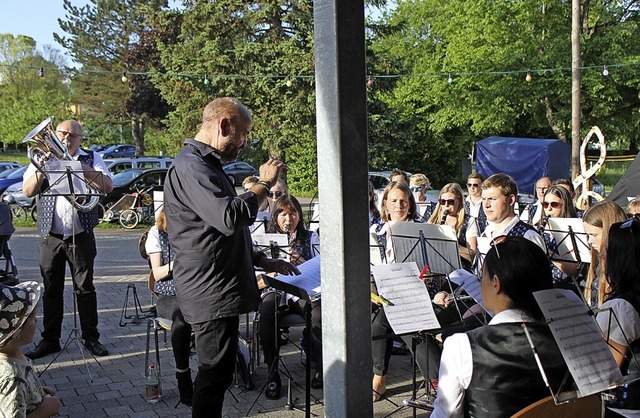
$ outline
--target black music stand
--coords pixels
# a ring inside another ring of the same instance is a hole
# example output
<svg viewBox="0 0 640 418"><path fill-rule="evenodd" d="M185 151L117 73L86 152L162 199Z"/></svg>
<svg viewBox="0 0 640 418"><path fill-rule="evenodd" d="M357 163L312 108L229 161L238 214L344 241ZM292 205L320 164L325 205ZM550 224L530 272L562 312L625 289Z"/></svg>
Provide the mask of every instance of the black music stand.
<svg viewBox="0 0 640 418"><path fill-rule="evenodd" d="M305 301L304 315L307 329L310 334L311 332L312 323L311 318L311 298L305 289L271 277L267 276L266 280L268 285L276 289L297 297ZM310 337L308 347L309 351L305 365L305 399L304 410L297 406L289 398L287 404L286 409L304 411L306 418L311 417L311 390L311 358L312 346L311 339ZM290 398L291 394L289 389L288 397Z"/></svg>
<svg viewBox="0 0 640 418"><path fill-rule="evenodd" d="M89 199L95 196L103 196L103 193L91 193L92 188L89 187L89 183L95 181L101 173L97 172L93 179L86 180L83 172L74 171L68 164L64 170L50 170L46 171L38 167L38 169L46 178L48 182L52 173L60 176L53 182L50 182L47 188L43 191L41 191L40 196L56 197L63 197L74 201L80 198ZM68 347L74 340L77 345L88 373L90 381L94 382L88 366L83 346L80 340L77 316L77 292L75 282L72 277L73 285L74 289L73 294L73 327L62 348L39 374L40 375L46 371ZM71 246L74 263L76 256L75 229L72 229L72 242ZM87 192L81 191L77 193L73 182L80 184L87 188ZM74 220L77 213L77 208L72 205ZM59 190L60 186L68 186L68 189ZM71 161L59 161L62 163L66 162L71 163ZM71 225L74 228L75 223Z"/></svg>

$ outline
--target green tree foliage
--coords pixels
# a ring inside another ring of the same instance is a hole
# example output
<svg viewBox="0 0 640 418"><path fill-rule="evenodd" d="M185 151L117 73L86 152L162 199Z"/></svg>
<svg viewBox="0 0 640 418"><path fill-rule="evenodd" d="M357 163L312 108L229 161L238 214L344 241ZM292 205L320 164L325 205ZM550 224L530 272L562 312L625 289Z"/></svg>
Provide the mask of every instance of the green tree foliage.
<svg viewBox="0 0 640 418"><path fill-rule="evenodd" d="M450 167L469 153L474 141L489 135L548 137L570 140L571 124L571 72L566 70L571 65L570 24L570 2L553 0L543 2L528 0L501 2L489 0L464 0L444 3L434 0L401 0L394 11L384 21L386 31L375 38L371 48L377 55L376 65L381 74L401 74L390 90L381 89L374 94L406 130L407 148L400 152L413 152L421 164L408 164L402 168L425 171L428 175L441 176L433 167L444 170L447 178L456 178ZM583 124L585 135L592 125L599 125L610 141L622 143L638 136L638 91L634 67L611 68L609 77L602 77L602 66L594 70L583 70L582 94ZM583 0L582 66L597 66L603 63L633 63L639 51L636 2L607 2ZM524 81L529 70L542 70L532 72L532 82Z"/></svg>
<svg viewBox="0 0 640 418"><path fill-rule="evenodd" d="M8 144L17 144L42 121L51 115L61 120L72 115L68 106L69 90L63 73L50 69L61 67L65 62L56 50L48 49L44 51L45 56L37 50L35 41L29 37L18 35L0 34L0 107L2 114L0 121L0 140L4 147ZM41 67L48 70L39 73Z"/></svg>
<svg viewBox="0 0 640 418"><path fill-rule="evenodd" d="M82 7L73 6L69 0L64 0L65 18L57 20L65 35L54 34L55 40L68 51L75 62L82 65L82 71L77 72L73 78L74 99L85 106L88 116L97 120L87 121L87 125L121 125L126 121L130 122L131 136L136 144L138 154L143 154L145 125L149 119L155 123L165 117L169 108L150 82L148 77L137 73L144 73L153 67L159 56L155 47L155 37L161 35L148 25L145 18L151 12L167 7L166 0L94 0ZM119 131L109 128L95 131L102 134Z"/></svg>
<svg viewBox="0 0 640 418"><path fill-rule="evenodd" d="M258 1L223 0L214 2L202 1L184 1L184 10L165 12L154 24L161 28L179 27L177 42L160 41L161 65L168 72L153 79L165 98L175 109L168 117L169 134L178 148L185 137L191 137L197 132L203 107L215 97L228 96L238 97L250 108L255 118L253 150L243 153L243 158L257 165L261 163L268 154L285 160L288 164L288 179L291 189L297 193L312 193L316 186L315 109L314 75L312 1Z"/></svg>

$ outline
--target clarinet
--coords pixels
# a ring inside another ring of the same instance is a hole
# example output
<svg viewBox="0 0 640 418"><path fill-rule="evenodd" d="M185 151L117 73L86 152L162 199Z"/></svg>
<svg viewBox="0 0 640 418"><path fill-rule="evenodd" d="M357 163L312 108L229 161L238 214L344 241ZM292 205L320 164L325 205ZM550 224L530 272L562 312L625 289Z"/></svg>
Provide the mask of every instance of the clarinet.
<svg viewBox="0 0 640 418"><path fill-rule="evenodd" d="M539 229L538 227L538 231L541 235L543 233L550 217L549 215L545 216L544 216L541 223Z"/></svg>
<svg viewBox="0 0 640 418"><path fill-rule="evenodd" d="M444 225L446 221L446 219L449 213L449 210L445 210L443 216L441 220L441 225Z"/></svg>

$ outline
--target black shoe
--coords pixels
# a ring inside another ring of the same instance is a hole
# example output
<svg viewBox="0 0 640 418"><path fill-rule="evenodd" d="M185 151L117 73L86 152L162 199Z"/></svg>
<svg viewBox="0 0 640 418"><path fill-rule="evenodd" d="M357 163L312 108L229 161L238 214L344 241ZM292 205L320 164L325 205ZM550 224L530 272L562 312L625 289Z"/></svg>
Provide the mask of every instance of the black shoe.
<svg viewBox="0 0 640 418"><path fill-rule="evenodd" d="M275 400L279 399L281 395L280 393L282 384L281 383L280 374L276 371L269 377L268 381L267 386L265 390L265 394L266 398L271 400Z"/></svg>
<svg viewBox="0 0 640 418"><path fill-rule="evenodd" d="M32 360L41 358L47 355L61 351L61 347L59 341L56 341L44 339L39 343L34 350L25 353L25 356Z"/></svg>
<svg viewBox="0 0 640 418"><path fill-rule="evenodd" d="M314 389L323 389L323 377L322 372L316 372L313 377L311 381L311 387Z"/></svg>
<svg viewBox="0 0 640 418"><path fill-rule="evenodd" d="M178 385L179 394L180 402L188 406L192 406L193 402L193 398L194 392L193 385L191 377L191 370L184 372L176 372L176 377Z"/></svg>
<svg viewBox="0 0 640 418"><path fill-rule="evenodd" d="M85 340L84 344L87 349L91 353L95 356L106 356L109 354L107 349L98 339L95 339L91 340Z"/></svg>

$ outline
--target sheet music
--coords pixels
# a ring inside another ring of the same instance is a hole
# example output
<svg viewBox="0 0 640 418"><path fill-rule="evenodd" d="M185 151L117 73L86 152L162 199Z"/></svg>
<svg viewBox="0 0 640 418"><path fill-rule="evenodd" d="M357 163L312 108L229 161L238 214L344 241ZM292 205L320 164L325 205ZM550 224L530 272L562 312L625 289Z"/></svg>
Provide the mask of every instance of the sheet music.
<svg viewBox="0 0 640 418"><path fill-rule="evenodd" d="M80 161L57 160L49 160L45 162L45 171L49 177L50 190L48 194L55 195L69 195L71 194L69 181L67 177L67 167L71 168L71 180L73 185L74 193L78 195L88 194L88 188L86 183L84 180L84 174L82 169L82 165Z"/></svg>
<svg viewBox="0 0 640 418"><path fill-rule="evenodd" d="M391 231L396 262L406 262L415 261L420 271L424 266L424 260L419 241L420 230L425 235L427 258L431 272L438 274L447 274L461 267L456 234L454 229L448 225L440 225L410 222L391 222L389 227Z"/></svg>
<svg viewBox="0 0 640 418"><path fill-rule="evenodd" d="M271 212L265 211L267 212L257 212L256 219L250 228L251 235L257 234L256 235L266 234L266 225L269 221L271 217Z"/></svg>
<svg viewBox="0 0 640 418"><path fill-rule="evenodd" d="M428 291L425 285L419 278L420 271L414 261L409 263L401 263L383 264L372 267L372 272L379 294L391 303L382 307L395 334L402 334L440 328Z"/></svg>
<svg viewBox="0 0 640 418"><path fill-rule="evenodd" d="M282 282L304 289L310 297L315 294L319 294L321 291L321 278L320 261L321 257L317 256L297 266L297 267L301 273L300 275L278 275L277 279Z"/></svg>
<svg viewBox="0 0 640 418"><path fill-rule="evenodd" d="M557 254L549 254L553 260L562 261L578 262L575 251L569 232L569 226L574 233L581 261L584 263L590 262L591 255L588 242L588 236L585 231L582 219L576 218L549 218L546 231L552 234L558 245L558 249Z"/></svg>
<svg viewBox="0 0 640 418"><path fill-rule="evenodd" d="M381 251L385 251L380 245L377 239L377 234L371 231L370 236L370 242L369 246L370 250L370 265L379 265L383 263Z"/></svg>
<svg viewBox="0 0 640 418"><path fill-rule="evenodd" d="M578 388L581 397L600 392L609 388L610 384L621 379L622 375L608 347L594 318L589 313L588 308L574 291L563 289L551 289L534 292L534 296L546 319L550 321L549 326Z"/></svg>
<svg viewBox="0 0 640 418"><path fill-rule="evenodd" d="M271 258L283 259L289 261L289 238L287 234L264 233L264 234L255 233L251 235L253 244L263 251Z"/></svg>
<svg viewBox="0 0 640 418"><path fill-rule="evenodd" d="M476 302L486 311L484 307L481 291L481 282L479 278L473 274L463 269L458 269L449 274L449 279L454 283L461 287L469 296L473 297ZM492 317L493 313L489 312Z"/></svg>

